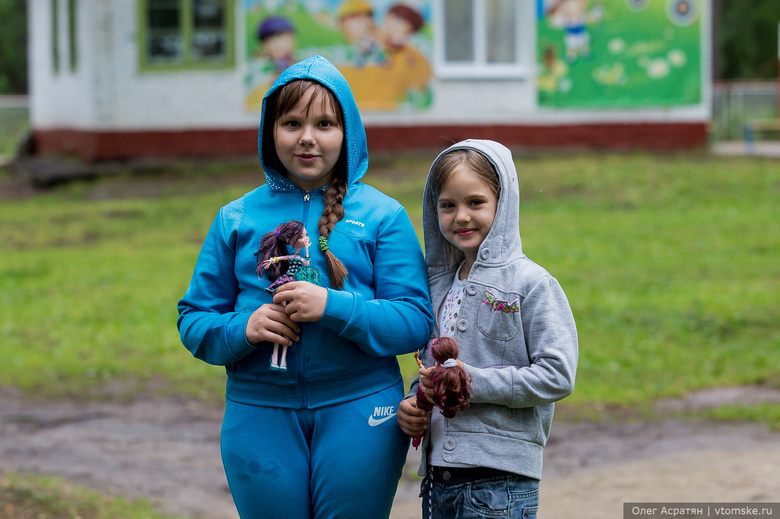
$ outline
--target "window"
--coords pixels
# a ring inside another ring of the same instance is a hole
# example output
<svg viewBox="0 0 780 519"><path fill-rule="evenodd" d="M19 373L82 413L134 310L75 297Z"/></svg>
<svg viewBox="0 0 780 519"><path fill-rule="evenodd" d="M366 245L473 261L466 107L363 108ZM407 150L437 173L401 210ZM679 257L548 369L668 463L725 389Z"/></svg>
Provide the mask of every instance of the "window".
<svg viewBox="0 0 780 519"><path fill-rule="evenodd" d="M142 0L139 27L141 50L140 54L142 68L150 69L161 68L204 68L233 66L233 0Z"/></svg>
<svg viewBox="0 0 780 519"><path fill-rule="evenodd" d="M76 0L67 0L66 4L66 30L69 71L75 74L77 66L77 57ZM53 71L55 75L59 74L61 67L61 63L62 55L60 45L61 3L57 0L50 0L51 18L52 57Z"/></svg>
<svg viewBox="0 0 780 519"><path fill-rule="evenodd" d="M527 67L521 35L531 31L523 29L531 22L523 11L524 2L520 0L436 0L434 17L435 21L435 51L437 70L437 75L441 77L521 77L527 74Z"/></svg>

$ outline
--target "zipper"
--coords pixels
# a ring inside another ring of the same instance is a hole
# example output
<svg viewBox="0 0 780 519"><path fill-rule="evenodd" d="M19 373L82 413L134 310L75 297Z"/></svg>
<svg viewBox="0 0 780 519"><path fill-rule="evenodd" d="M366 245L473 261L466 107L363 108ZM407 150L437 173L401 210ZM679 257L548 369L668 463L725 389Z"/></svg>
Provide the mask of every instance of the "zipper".
<svg viewBox="0 0 780 519"><path fill-rule="evenodd" d="M310 191L303 191L303 215L302 222L306 225L308 217L311 197Z"/></svg>
<svg viewBox="0 0 780 519"><path fill-rule="evenodd" d="M304 365L302 350L303 334L303 330L301 330L298 351L296 357L298 386L300 403L302 408L308 408L308 400L303 373ZM310 191L303 191L303 216L302 221L306 227L308 217L311 197L310 195Z"/></svg>

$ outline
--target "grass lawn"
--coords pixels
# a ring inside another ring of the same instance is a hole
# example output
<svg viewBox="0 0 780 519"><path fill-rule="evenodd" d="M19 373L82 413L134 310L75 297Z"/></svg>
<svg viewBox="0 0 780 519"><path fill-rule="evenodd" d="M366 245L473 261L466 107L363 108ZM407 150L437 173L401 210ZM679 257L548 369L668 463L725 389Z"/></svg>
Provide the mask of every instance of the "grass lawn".
<svg viewBox="0 0 780 519"><path fill-rule="evenodd" d="M580 360L575 393L561 405L575 414L594 418L606 407L644 409L656 400L708 387L753 384L780 386L780 232L777 204L780 193L780 163L758 158L717 158L706 155L584 155L517 158L521 190L521 230L525 253L560 279L572 305L580 336ZM256 185L263 178L253 164L179 162L154 175L123 174L93 182L73 184L16 202L2 197L2 186L10 179L0 168L0 361L0 385L17 387L34 396L80 398L130 398L141 393L182 393L208 401L220 402L224 391L224 370L193 359L178 341L176 304L186 288L203 238L218 208ZM60 479L21 474L0 475L0 518L165 518L146 503L102 496ZM430 159L375 158L366 180L405 204L421 239L421 193ZM761 404L749 406L724 406L695 414L718 420L755 420L780 429L780 405ZM416 365L410 355L400 358L406 380L415 377Z"/></svg>
<svg viewBox="0 0 780 519"><path fill-rule="evenodd" d="M0 519L52 519L69 518L92 519L175 519L171 516L161 514L144 500L130 501L121 497L111 498L70 483L62 479L26 474L11 474L0 477Z"/></svg>
<svg viewBox="0 0 780 519"><path fill-rule="evenodd" d="M780 387L780 232L777 201L780 194L780 163L760 158L725 158L706 155L585 154L517 158L521 190L520 221L525 253L560 279L572 306L580 335L580 361L575 392L564 405L584 409L602 405L641 406L656 400L711 386L769 383ZM203 238L217 209L263 180L254 164L180 162L159 175L122 174L93 182L73 184L20 201L3 200L0 204L0 382L40 396L130 397L139 391L190 394L206 400L219 400L224 392L224 370L193 359L180 344L176 327L176 303L185 291ZM421 237L421 194L430 158L383 158L375 159L365 180L404 203ZM415 364L409 355L401 359L405 377L414 377Z"/></svg>

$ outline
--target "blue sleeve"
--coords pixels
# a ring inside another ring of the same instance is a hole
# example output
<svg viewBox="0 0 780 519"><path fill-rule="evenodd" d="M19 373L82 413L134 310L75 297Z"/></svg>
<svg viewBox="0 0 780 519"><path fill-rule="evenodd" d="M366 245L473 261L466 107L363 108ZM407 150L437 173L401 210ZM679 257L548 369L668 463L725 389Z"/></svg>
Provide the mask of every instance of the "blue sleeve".
<svg viewBox="0 0 780 519"><path fill-rule="evenodd" d="M417 350L426 343L432 330L433 321L426 269L421 247L414 229L404 209L400 208L380 231L377 240L373 277L376 290L376 298L370 301L356 293L329 289L326 307L320 322L339 333L339 335L356 343L367 353L374 356L394 356L409 353Z"/></svg>
<svg viewBox="0 0 780 519"><path fill-rule="evenodd" d="M246 324L251 314L246 312L240 313L234 311L238 288L238 283L234 272L235 250L235 231L226 231L223 221L223 207L213 222L200 252L190 284L184 296L178 303L179 317L177 323L183 345L197 358L214 365L229 365L243 358L255 348L247 342L245 335Z"/></svg>

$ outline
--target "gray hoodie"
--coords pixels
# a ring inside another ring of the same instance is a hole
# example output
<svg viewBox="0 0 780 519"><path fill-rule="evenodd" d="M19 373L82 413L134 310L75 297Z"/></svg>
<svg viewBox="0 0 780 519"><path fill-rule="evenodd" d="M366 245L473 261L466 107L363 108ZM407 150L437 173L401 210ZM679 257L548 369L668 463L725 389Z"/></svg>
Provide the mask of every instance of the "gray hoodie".
<svg viewBox="0 0 780 519"><path fill-rule="evenodd" d="M500 176L501 191L492 228L482 244L468 277L454 336L460 347L460 359L473 378L470 407L445 422L443 453L445 462L500 469L541 480L543 448L549 435L555 402L569 395L573 389L578 356L578 343L575 322L565 294L555 278L523 254L519 229L519 190L516 170L510 150L494 141L466 140L451 146L440 155L459 148L471 148L487 156ZM439 230L435 202L431 199L430 173L424 195L423 221L426 257L433 307L437 312L452 284L459 264L448 266L444 238ZM424 365L430 366L434 363L427 348L421 353ZM418 474L425 476L428 471L425 455ZM409 395L415 395L418 381L414 380ZM429 438L426 434L423 444L423 453L427 450ZM438 318L432 337L439 337Z"/></svg>

